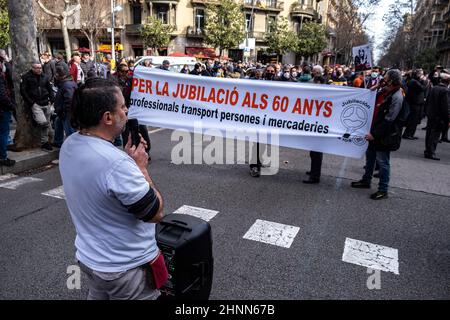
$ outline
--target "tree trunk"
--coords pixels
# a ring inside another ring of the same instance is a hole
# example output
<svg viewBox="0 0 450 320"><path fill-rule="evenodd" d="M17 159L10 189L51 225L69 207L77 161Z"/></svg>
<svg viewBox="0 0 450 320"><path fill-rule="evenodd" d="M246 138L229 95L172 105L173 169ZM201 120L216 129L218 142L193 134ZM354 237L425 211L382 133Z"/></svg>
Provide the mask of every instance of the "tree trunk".
<svg viewBox="0 0 450 320"><path fill-rule="evenodd" d="M63 35L64 42L66 54L66 59L68 62L71 58L71 47L70 43L68 30L67 25L67 17L64 15L60 20L61 28Z"/></svg>
<svg viewBox="0 0 450 320"><path fill-rule="evenodd" d="M32 123L31 111L26 107L20 94L20 80L22 74L30 70L32 61L38 61L38 53L36 39L35 17L33 4L33 0L8 0L9 23L11 42L13 70L13 76L15 96L17 107L17 127L14 139L14 148L19 151L28 148L32 148L39 145L39 131Z"/></svg>
<svg viewBox="0 0 450 320"><path fill-rule="evenodd" d="M95 61L95 49L94 36L92 32L91 31L89 40L91 51L91 58L94 58Z"/></svg>

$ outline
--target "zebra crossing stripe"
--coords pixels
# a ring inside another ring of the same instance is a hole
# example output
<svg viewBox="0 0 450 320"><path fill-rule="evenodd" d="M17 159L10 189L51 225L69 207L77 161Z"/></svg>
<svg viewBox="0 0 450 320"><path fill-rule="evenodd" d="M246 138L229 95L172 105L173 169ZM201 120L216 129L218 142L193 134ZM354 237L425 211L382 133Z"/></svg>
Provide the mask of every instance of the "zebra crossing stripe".
<svg viewBox="0 0 450 320"><path fill-rule="evenodd" d="M11 179L17 177L16 175L9 173L8 174L2 175L0 175L0 181L3 181Z"/></svg>
<svg viewBox="0 0 450 320"><path fill-rule="evenodd" d="M261 220L257 219L255 223L254 223L243 237L245 239L257 241L286 248L290 248L299 230L299 227L292 226L268 221Z"/></svg>
<svg viewBox="0 0 450 320"><path fill-rule="evenodd" d="M366 242L349 238L346 238L344 252L342 257L342 261L362 266L369 268L393 273L399 275L398 250L393 248L383 246Z"/></svg>
<svg viewBox="0 0 450 320"><path fill-rule="evenodd" d="M39 178L27 177L24 177L3 183L0 184L0 188L4 188L14 190L18 188L18 187L28 183L34 182L43 181L43 180Z"/></svg>
<svg viewBox="0 0 450 320"><path fill-rule="evenodd" d="M172 213L183 214L185 214L197 217L202 219L208 222L209 221L216 216L219 211L216 211L202 208L184 205Z"/></svg>
<svg viewBox="0 0 450 320"><path fill-rule="evenodd" d="M43 195L56 198L65 200L65 194L63 188L63 186L60 186L56 188L45 192L41 194Z"/></svg>

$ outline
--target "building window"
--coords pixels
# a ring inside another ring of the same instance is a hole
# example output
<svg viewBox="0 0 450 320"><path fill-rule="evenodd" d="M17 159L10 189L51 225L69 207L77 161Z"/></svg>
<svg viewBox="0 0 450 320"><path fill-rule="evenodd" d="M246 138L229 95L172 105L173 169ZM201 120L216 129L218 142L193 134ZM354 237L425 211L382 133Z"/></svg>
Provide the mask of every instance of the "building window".
<svg viewBox="0 0 450 320"><path fill-rule="evenodd" d="M132 14L133 24L141 24L142 22L142 6L140 5L135 5L131 7L132 11Z"/></svg>
<svg viewBox="0 0 450 320"><path fill-rule="evenodd" d="M250 13L246 13L245 15L246 23L246 32L250 32L253 31L253 22L252 15Z"/></svg>
<svg viewBox="0 0 450 320"><path fill-rule="evenodd" d="M196 8L195 11L195 29L197 33L201 33L204 28L205 24L205 18L204 9L202 8Z"/></svg>
<svg viewBox="0 0 450 320"><path fill-rule="evenodd" d="M169 24L169 5L167 4L160 4L156 5L155 3L155 6L156 18L160 20L163 24Z"/></svg>
<svg viewBox="0 0 450 320"><path fill-rule="evenodd" d="M274 30L276 22L276 16L269 15L268 17L267 15L266 32L270 32Z"/></svg>
<svg viewBox="0 0 450 320"><path fill-rule="evenodd" d="M266 3L267 7L272 8L276 8L277 0L266 0Z"/></svg>

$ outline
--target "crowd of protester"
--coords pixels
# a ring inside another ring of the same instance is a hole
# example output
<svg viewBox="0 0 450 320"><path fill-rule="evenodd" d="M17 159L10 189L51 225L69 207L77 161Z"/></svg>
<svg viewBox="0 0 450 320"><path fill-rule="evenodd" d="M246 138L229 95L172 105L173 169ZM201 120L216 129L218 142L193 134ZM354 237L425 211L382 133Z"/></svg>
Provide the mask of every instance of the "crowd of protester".
<svg viewBox="0 0 450 320"><path fill-rule="evenodd" d="M358 72L346 65L323 66L306 62L299 65L276 63L247 62L218 59L208 59L193 65L184 65L181 69L181 73L199 76L241 79L309 83L320 85L331 85L346 86L376 90L377 94L371 133L367 138L370 142L367 157L366 174L356 187L366 187L370 184L371 170L380 169L374 176L380 178L381 199L387 195L387 186L389 179L389 150L379 150L380 146L376 147L378 140L391 129L389 123L395 121L405 100L409 116L401 124L399 133L403 139L418 140L416 135L417 126L427 117L426 135L424 156L428 159L437 160L436 151L439 142L450 142L448 135L450 105L449 92L450 70L439 66L427 74L421 69L399 71L374 67L370 70ZM29 71L22 76L20 91L33 124L40 128L41 142L42 149L50 151L55 147L60 148L65 138L76 131L71 125L70 110L75 90L91 78L103 78L115 81L121 89L127 108L130 104L131 86L135 62L133 58L121 59L114 68L114 63L108 55L101 61L94 61L89 53L74 53L67 64L62 55L57 54L53 59L49 53L43 53L38 61L31 62ZM0 80L2 115L1 127L2 137L0 160L2 165L13 166L15 161L6 158L6 145L12 143L9 133L9 124L15 109L11 71L11 64L4 51L0 50L1 75ZM308 179L304 183L319 183L323 154L311 151L312 164ZM171 70L169 60L164 60L161 65L153 65L150 58L144 62L143 67ZM259 177L262 165L259 159L249 167L252 177ZM124 145L123 137L119 136L113 141L116 146Z"/></svg>

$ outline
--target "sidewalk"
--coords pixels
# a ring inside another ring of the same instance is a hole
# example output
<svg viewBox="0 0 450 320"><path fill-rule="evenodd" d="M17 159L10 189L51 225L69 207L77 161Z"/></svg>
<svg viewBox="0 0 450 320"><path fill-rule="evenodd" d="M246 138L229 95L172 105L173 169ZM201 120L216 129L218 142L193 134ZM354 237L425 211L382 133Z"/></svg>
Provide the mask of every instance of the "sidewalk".
<svg viewBox="0 0 450 320"><path fill-rule="evenodd" d="M59 153L59 149L56 148L52 151L44 151L40 148L31 149L19 152L7 151L8 158L16 161L16 163L13 167L0 166L0 175L9 174L7 173L16 174L25 171L38 168L43 166L58 158ZM11 132L11 136L14 137L15 130L13 129Z"/></svg>

